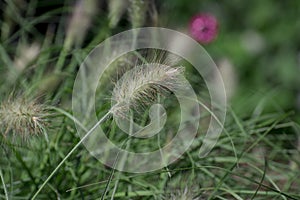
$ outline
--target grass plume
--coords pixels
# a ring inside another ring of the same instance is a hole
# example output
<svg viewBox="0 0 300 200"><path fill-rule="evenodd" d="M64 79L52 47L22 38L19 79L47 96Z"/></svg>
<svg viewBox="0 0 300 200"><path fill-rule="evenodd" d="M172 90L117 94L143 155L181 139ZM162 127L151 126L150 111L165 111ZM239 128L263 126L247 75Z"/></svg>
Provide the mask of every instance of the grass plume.
<svg viewBox="0 0 300 200"><path fill-rule="evenodd" d="M1 131L4 136L11 134L15 137L20 137L23 139L27 139L31 136L36 135L45 134L45 128L47 125L47 116L50 116L46 106L37 102L37 100L28 100L22 97L18 97L14 99L10 98L6 101L2 102L0 108L0 121Z"/></svg>
<svg viewBox="0 0 300 200"><path fill-rule="evenodd" d="M114 112L118 114L122 113L127 112L129 107L138 107L140 103L144 104L148 104L154 101L157 93L163 93L168 90L172 90L176 88L179 83L180 85L180 77L183 73L183 68L179 67L173 68L169 66L152 63L154 64L144 65L133 69L129 72L124 74L122 78L118 82L113 90L112 99L115 104L116 105L112 108Z"/></svg>

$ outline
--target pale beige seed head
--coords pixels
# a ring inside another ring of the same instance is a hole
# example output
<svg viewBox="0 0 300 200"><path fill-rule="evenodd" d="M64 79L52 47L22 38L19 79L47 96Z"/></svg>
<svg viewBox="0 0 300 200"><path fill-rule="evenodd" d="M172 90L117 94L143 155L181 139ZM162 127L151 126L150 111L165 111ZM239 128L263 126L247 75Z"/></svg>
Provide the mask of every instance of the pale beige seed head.
<svg viewBox="0 0 300 200"><path fill-rule="evenodd" d="M162 93L162 94L168 90L172 91L176 89L179 84L181 84L181 78L183 74L183 67L172 67L165 65L154 63L150 64L145 64L134 68L128 72L124 74L120 80L116 84L112 94L112 100L114 105L112 110L117 114L121 114L128 111L129 107L137 107L141 104L150 104L155 98L157 93Z"/></svg>
<svg viewBox="0 0 300 200"><path fill-rule="evenodd" d="M145 20L147 11L148 10L149 2L150 1L144 0L129 0L130 4L129 11L129 15L131 23L133 28L138 28L144 25Z"/></svg>
<svg viewBox="0 0 300 200"><path fill-rule="evenodd" d="M27 139L29 136L42 134L45 129L47 118L49 114L45 105L37 103L37 101L33 100L29 101L22 98L16 98L14 99L9 99L1 103L0 108L0 130L3 135L6 136L10 135L24 139Z"/></svg>

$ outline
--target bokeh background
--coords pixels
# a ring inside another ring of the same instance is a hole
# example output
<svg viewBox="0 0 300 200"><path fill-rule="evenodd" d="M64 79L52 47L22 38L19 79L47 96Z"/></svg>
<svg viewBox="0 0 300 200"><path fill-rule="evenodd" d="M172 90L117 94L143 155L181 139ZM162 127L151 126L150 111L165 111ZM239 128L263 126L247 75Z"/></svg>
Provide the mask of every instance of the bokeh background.
<svg viewBox="0 0 300 200"><path fill-rule="evenodd" d="M217 145L208 157L199 160L198 148L202 138L197 139L195 146L178 161L167 168L146 174L135 175L116 171L104 166L91 156L82 145L67 161L44 187L37 199L139 199L300 199L300 125L300 1L293 0L279 1L269 0L231 1L186 0L19 0L0 0L0 99L1 103L0 112L1 139L0 144L0 167L1 171L0 199L30 199L57 165L80 139L77 134L72 117L71 101L73 84L80 65L91 50L101 42L112 35L128 29L147 26L154 26L170 28L190 35L189 25L196 14L208 13L216 17L218 24L217 36L213 41L202 45L218 66L222 74L228 95L228 112L224 131ZM50 117L44 124L47 131L45 139L42 135L17 139L22 127L10 124L6 117L8 112L15 117L9 106L32 100L38 97L38 102L51 107ZM114 130L115 125L107 121L105 125L108 131ZM9 129L14 139L4 134ZM101 115L105 112L99 109L97 114ZM13 104L14 99L24 99ZM152 144L144 143L145 147Z"/></svg>

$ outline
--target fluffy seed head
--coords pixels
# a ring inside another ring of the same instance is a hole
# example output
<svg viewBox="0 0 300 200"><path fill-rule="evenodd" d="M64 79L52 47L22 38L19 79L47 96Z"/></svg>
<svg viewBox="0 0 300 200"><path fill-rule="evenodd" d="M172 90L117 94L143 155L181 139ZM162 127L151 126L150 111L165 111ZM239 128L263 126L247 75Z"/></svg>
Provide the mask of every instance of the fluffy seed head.
<svg viewBox="0 0 300 200"><path fill-rule="evenodd" d="M129 0L130 4L129 13L130 20L133 28L137 28L143 26L146 17L146 13L148 8L148 1L142 0Z"/></svg>
<svg viewBox="0 0 300 200"><path fill-rule="evenodd" d="M194 197L195 194L193 194L194 192L189 190L189 188L187 187L185 187L184 191L181 191L179 190L172 194L171 195L170 200L200 200L200 197Z"/></svg>
<svg viewBox="0 0 300 200"><path fill-rule="evenodd" d="M120 19L128 6L128 0L110 0L109 2L108 0L109 16L109 25L111 28L115 28L120 20Z"/></svg>
<svg viewBox="0 0 300 200"><path fill-rule="evenodd" d="M81 0L77 0L71 17L67 28L66 33L65 48L69 49L73 44L77 45L81 45L88 30L91 24L93 15L96 13L97 4L97 0L87 0L89 1Z"/></svg>
<svg viewBox="0 0 300 200"><path fill-rule="evenodd" d="M112 110L117 114L121 114L128 111L131 106L136 107L141 103L144 104L148 104L155 100L156 94L159 93L163 94L164 92L169 91L175 90L180 83L181 85L181 77L183 74L183 68L179 67L172 67L155 63L145 64L134 68L128 72L123 75L121 79L117 83L113 91L112 98L114 106Z"/></svg>
<svg viewBox="0 0 300 200"><path fill-rule="evenodd" d="M45 132L45 128L43 128L47 125L46 118L49 114L46 107L42 104L38 104L36 100L29 101L22 98L17 98L15 99L9 99L5 102L2 102L0 108L0 129L1 133L5 136L11 134L16 137L21 137L22 139L26 139L32 135L38 135Z"/></svg>

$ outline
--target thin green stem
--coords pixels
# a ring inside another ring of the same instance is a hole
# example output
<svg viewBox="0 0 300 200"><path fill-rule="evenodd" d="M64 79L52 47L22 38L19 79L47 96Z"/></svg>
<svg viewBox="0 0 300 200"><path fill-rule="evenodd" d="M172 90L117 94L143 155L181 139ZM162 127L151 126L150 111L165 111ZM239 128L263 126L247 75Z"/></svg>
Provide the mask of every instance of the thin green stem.
<svg viewBox="0 0 300 200"><path fill-rule="evenodd" d="M45 186L58 170L65 162L73 153L82 143L101 123L107 119L107 118L111 113L111 111L108 111L91 129L87 132L85 136L81 138L81 139L70 151L64 158L57 166L43 183L34 195L33 194L32 200L36 199L37 196Z"/></svg>
<svg viewBox="0 0 300 200"><path fill-rule="evenodd" d="M0 175L3 186L3 188L5 195L6 200L9 200L8 195L8 194L5 183L2 171L0 168Z"/></svg>

